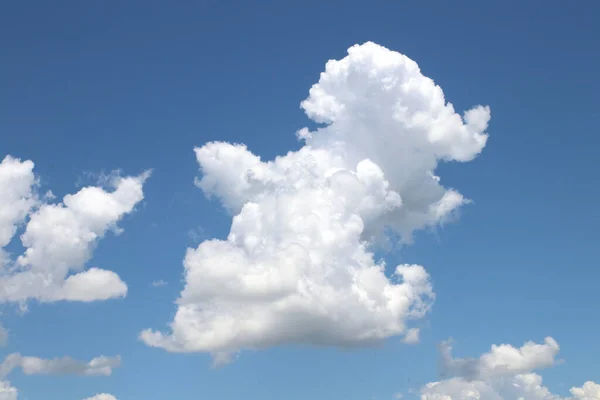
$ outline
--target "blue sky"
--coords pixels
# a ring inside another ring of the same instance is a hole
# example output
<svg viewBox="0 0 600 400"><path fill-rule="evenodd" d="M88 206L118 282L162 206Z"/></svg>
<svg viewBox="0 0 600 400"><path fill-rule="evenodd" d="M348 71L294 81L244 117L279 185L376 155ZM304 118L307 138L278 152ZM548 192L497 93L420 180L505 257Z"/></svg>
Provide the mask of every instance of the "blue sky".
<svg viewBox="0 0 600 400"><path fill-rule="evenodd" d="M597 170L593 157L600 142L597 133L600 58L595 50L600 33L595 20L600 8L595 2L381 2L215 2L115 2L7 3L0 7L0 159L7 155L34 162L42 194L51 189L57 201L119 168L122 176L137 176L152 168L152 175L143 184L143 199L120 219L121 235L106 233L85 265L114 271L129 287L125 298L96 301L28 302L28 312L20 313L18 304L3 299L1 321L10 334L0 357L14 353L46 359L65 356L88 361L100 355L120 356L123 363L108 376L27 375L17 368L6 379L19 390L20 399L82 399L98 393L110 393L119 399L239 399L390 399L399 392L412 399L409 390L440 379L438 343L452 336L457 355L476 357L503 342L518 347L530 340L541 344L548 335L560 343L559 365L543 370L544 384L561 396L588 380L600 383L598 333L597 259L593 244L598 241ZM232 218L217 199L208 200L193 180L202 176L193 149L215 140L243 144L265 161L303 146L294 135L301 127L317 128L299 107L329 59L343 60L350 46L371 41L416 60L423 75L434 79L459 114L481 103L491 108L487 145L473 161L440 163L436 172L445 188L455 188L473 203L462 206L456 221L416 231L414 244L384 254L388 277L396 264L421 264L429 273L436 297L430 312L412 324L420 329L420 343L407 346L394 334L377 347L359 346L351 350L287 341L255 351L242 351L234 361L215 370L207 351L179 353L151 347L138 338L146 328L168 332L184 282L183 261L186 249L210 238L226 239ZM23 252L18 236L25 230L23 224L7 249L15 255ZM168 284L153 287L160 279Z"/></svg>

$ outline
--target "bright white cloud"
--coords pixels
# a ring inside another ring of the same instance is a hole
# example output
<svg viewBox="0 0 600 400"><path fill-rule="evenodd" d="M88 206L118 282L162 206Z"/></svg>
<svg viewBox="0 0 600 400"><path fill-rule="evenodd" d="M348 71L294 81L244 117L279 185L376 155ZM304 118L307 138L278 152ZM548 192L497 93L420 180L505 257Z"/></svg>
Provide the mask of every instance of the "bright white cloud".
<svg viewBox="0 0 600 400"><path fill-rule="evenodd" d="M100 394L93 396L82 400L116 400L118 399L114 396L110 394L104 393Z"/></svg>
<svg viewBox="0 0 600 400"><path fill-rule="evenodd" d="M297 133L306 145L272 161L263 161L243 145L213 142L194 150L203 175L196 183L208 196L216 196L234 216L227 240L206 240L195 249L188 249L184 261L186 283L179 299L177 311L169 333L146 330L140 336L148 345L181 352L200 351L213 353L215 360L228 360L228 354L244 348L259 348L288 343L336 346L359 346L397 335L409 335L408 341L415 340L415 331L407 330L407 320L423 317L431 306L434 296L427 272L420 265L401 265L394 268L392 278L387 278L385 262L373 259L372 246L382 243L384 228L390 228L399 233L405 242L411 242L412 231L444 222L466 201L459 192L442 187L434 172L439 161L470 161L484 148L487 137L485 133L490 116L489 108L479 106L467 111L462 118L445 99L442 90L421 73L417 64L407 57L372 43L351 47L343 60L329 62L302 107L310 118L326 125L312 132L305 128Z"/></svg>
<svg viewBox="0 0 600 400"><path fill-rule="evenodd" d="M479 400L483 399L490 400L504 400L490 385L483 381L469 381L462 378L453 378L442 381L429 383L421 390L421 400Z"/></svg>
<svg viewBox="0 0 600 400"><path fill-rule="evenodd" d="M121 360L120 356L110 357L102 356L96 357L88 362L73 359L70 357L65 357L50 359L44 359L36 357L24 356L18 353L14 353L7 356L2 364L0 364L0 378L4 378L16 368L20 368L25 375L73 375L96 376L110 376L113 369L121 366Z"/></svg>
<svg viewBox="0 0 600 400"><path fill-rule="evenodd" d="M600 400L600 384L591 381L587 381L582 387L577 387L571 388L570 392L571 392L575 399L584 400Z"/></svg>
<svg viewBox="0 0 600 400"><path fill-rule="evenodd" d="M97 268L90 268L90 269L70 276L64 281L61 298L65 300L89 302L99 300L105 300L125 296L127 292L127 286L116 273L110 271Z"/></svg>
<svg viewBox="0 0 600 400"><path fill-rule="evenodd" d="M0 192L0 271L5 267L8 261L8 255L4 252L3 248L8 245L15 234L19 224L23 223L30 210L36 205L37 199L34 189L37 181L33 171L34 164L30 161L22 161L7 155L0 163L0 186L2 189Z"/></svg>
<svg viewBox="0 0 600 400"><path fill-rule="evenodd" d="M0 381L0 400L17 400L18 396L18 391L15 387L11 386L10 382L6 381Z"/></svg>
<svg viewBox="0 0 600 400"><path fill-rule="evenodd" d="M62 202L54 204L38 200L35 192L36 180L31 161L21 161L8 156L0 163L0 186L7 189L0 194L0 248L5 247L16 233L18 225L29 219L20 238L25 251L12 263L4 252L2 256L4 267L0 274L0 302L20 302L32 299L48 302L61 300L82 301L92 301L125 296L128 286L113 272L96 268L83 270L97 243L110 230L119 233L118 222L127 214L131 213L143 197L143 185L148 176L148 172L136 177L123 177L113 176L109 183L111 191L92 186L83 188L74 194L66 195Z"/></svg>
<svg viewBox="0 0 600 400"><path fill-rule="evenodd" d="M600 400L600 386L592 382L586 382L582 388L575 387L570 390L574 397L565 398L552 393L543 383L542 377L534 371L550 367L556 364L556 359L559 349L558 343L548 336L542 344L527 341L520 349L507 344L493 345L490 351L475 359L452 358L451 347L448 342L442 344L441 349L443 360L441 372L450 378L440 381L426 384L421 390L421 400L500 400L507 399L530 400L573 400L577 399L594 400Z"/></svg>
<svg viewBox="0 0 600 400"><path fill-rule="evenodd" d="M560 349L558 344L552 337L547 337L542 345L530 341L525 343L522 347L516 348L508 344L492 345L491 350L476 359L453 358L451 342L449 341L442 343L441 350L443 361L444 372L449 375L461 376L474 379L476 378L518 374L524 372L550 367L556 363L555 358Z"/></svg>

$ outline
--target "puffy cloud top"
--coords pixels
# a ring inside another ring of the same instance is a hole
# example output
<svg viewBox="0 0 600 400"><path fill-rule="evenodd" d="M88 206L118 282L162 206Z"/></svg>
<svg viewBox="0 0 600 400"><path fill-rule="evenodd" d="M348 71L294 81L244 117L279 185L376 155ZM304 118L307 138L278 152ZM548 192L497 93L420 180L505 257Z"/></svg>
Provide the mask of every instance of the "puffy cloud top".
<svg viewBox="0 0 600 400"><path fill-rule="evenodd" d="M125 296L128 287L114 272L96 268L83 270L97 243L109 229L118 232L117 223L122 217L132 212L137 204L143 199L143 185L148 176L148 172L136 177L113 177L110 183L112 191L93 186L83 188L76 193L66 195L61 203L55 204L40 200L36 193L37 180L33 172L34 162L20 160L7 156L0 164L0 185L3 189L0 195L0 268L0 302L19 302L31 299L37 299L45 302L62 300L91 301ZM2 248L6 247L16 233L18 225L26 222L25 229L20 238L25 251L13 263Z"/></svg>
<svg viewBox="0 0 600 400"><path fill-rule="evenodd" d="M20 160L7 155L0 163L0 187L3 189L0 192L0 269L8 262L7 256L2 249L9 244L15 234L19 224L23 222L30 211L37 203L34 189L37 181L33 172L34 164L30 161L21 162Z"/></svg>
<svg viewBox="0 0 600 400"><path fill-rule="evenodd" d="M405 56L372 43L351 47L343 60L329 62L302 107L310 118L325 125L312 132L305 128L296 133L305 146L269 161L264 161L241 144L211 142L194 150L203 175L195 183L209 196L216 196L234 216L227 240L206 240L195 249L188 249L184 261L186 283L178 301L178 308L169 333L146 330L140 336L147 344L173 351L200 351L213 353L217 362L226 361L230 354L244 348L260 348L289 343L337 346L360 346L397 335L407 335L406 342L418 341L418 331L407 329L408 320L424 317L435 298L427 271L420 265L401 265L394 268L391 278L385 275L386 263L374 259L371 247L383 240L385 228L394 229L409 243L413 231L442 222L466 201L459 192L444 188L434 173L438 162L444 160L469 161L485 147L487 136L485 132L490 116L489 108L478 106L461 116L445 100L442 90L421 73L417 64Z"/></svg>
<svg viewBox="0 0 600 400"><path fill-rule="evenodd" d="M421 390L421 400L500 400L507 399L530 400L600 400L600 385L590 381L585 383L582 388L574 387L570 390L573 397L566 398L552 393L548 388L544 386L542 376L532 371L550 367L556 364L556 357L560 348L557 342L549 336L542 345L529 341L519 348L506 344L492 346L490 351L477 358L452 358L449 342L443 343L441 347L443 374L451 377L441 381L428 383Z"/></svg>
<svg viewBox="0 0 600 400"><path fill-rule="evenodd" d="M542 345L534 342L528 341L521 348L516 348L509 344L493 345L490 351L482 355L477 359L472 359L452 358L452 347L449 341L442 343L441 347L441 351L443 359L444 375L450 375L471 378L487 377L516 374L549 367L555 364L555 358L560 349L558 344L552 337L547 337Z"/></svg>
<svg viewBox="0 0 600 400"><path fill-rule="evenodd" d="M60 203L52 203L53 195L41 197L37 194L38 180L34 173L34 163L29 160L24 161L7 155L0 163L0 303L11 302L22 302L31 299L47 302L66 300L87 302L125 296L128 288L115 272L97 268L84 269L97 243L109 230L121 232L117 224L125 215L131 213L143 197L143 184L149 175L148 171L137 177L110 176L107 189L93 186L86 187L73 194L66 195ZM51 359L45 359L13 353L7 356L0 366L0 380L4 378L16 368L20 368L25 375L59 375L70 374L90 376L110 376L113 369L120 366L120 356L112 357L99 356L87 362L66 357ZM5 250L22 225L25 229L20 237L25 252L15 258ZM19 391L7 381L0 381L0 400L17 400ZM9 333L0 325L0 346L5 344ZM98 400L116 400L112 395L100 394L92 398Z"/></svg>
<svg viewBox="0 0 600 400"><path fill-rule="evenodd" d="M586 381L582 387L575 387L569 390L575 398L581 400L600 400L600 384L590 381Z"/></svg>

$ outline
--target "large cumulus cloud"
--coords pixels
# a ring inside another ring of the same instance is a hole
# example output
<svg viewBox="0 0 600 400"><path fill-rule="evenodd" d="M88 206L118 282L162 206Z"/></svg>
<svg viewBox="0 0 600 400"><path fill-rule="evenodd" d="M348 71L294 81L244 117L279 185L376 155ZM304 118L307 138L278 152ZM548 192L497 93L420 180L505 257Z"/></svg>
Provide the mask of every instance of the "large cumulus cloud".
<svg viewBox="0 0 600 400"><path fill-rule="evenodd" d="M304 128L296 133L304 147L269 161L264 161L241 144L212 142L194 150L203 175L196 183L207 195L217 197L233 216L230 233L226 240L206 240L194 249L188 249L184 260L185 282L169 332L146 330L140 336L149 345L182 352L197 351L210 352L220 361L225 361L230 354L244 348L259 348L288 343L339 346L357 346L369 344L392 336L409 334L408 342L416 341L419 332L407 328L410 320L423 317L432 304L434 295L427 271L420 265L400 265L391 269L391 276L386 276L387 265L373 256L373 245L380 244L389 228L398 233L403 241L410 243L414 230L438 224L449 218L467 200L457 191L443 187L434 172L439 161L469 161L480 153L487 140L486 128L490 117L490 108L478 106L460 116L446 100L440 87L422 73L414 60L373 43L352 46L343 60L330 61L302 105L307 115L322 126L314 131Z"/></svg>

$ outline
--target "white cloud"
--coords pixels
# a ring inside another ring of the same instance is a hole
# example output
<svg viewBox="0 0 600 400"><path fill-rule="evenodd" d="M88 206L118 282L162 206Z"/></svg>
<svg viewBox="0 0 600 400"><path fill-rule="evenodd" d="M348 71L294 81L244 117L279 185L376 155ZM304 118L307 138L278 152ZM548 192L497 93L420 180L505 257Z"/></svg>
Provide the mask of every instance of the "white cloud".
<svg viewBox="0 0 600 400"><path fill-rule="evenodd" d="M442 344L441 349L443 361L442 366L442 373L451 377L441 381L428 383L421 390L421 400L499 400L508 399L531 400L600 400L600 386L592 382L586 382L582 388L572 388L571 392L574 397L566 398L552 393L543 383L542 377L534 371L550 367L557 363L556 356L559 350L559 346L555 340L549 337L541 344L526 342L520 349L507 344L492 346L491 350L475 359L468 359L452 358L451 348L448 342Z"/></svg>
<svg viewBox="0 0 600 400"><path fill-rule="evenodd" d="M587 381L582 387L577 387L571 388L570 392L571 392L576 399L585 400L596 400L600 399L600 384L591 381Z"/></svg>
<svg viewBox="0 0 600 400"><path fill-rule="evenodd" d="M2 364L0 364L0 378L4 378L16 368L20 368L25 375L73 375L96 376L110 376L113 369L121 366L121 360L120 356L110 357L102 356L96 357L88 362L73 359L70 357L65 357L50 359L44 359L36 357L24 356L18 353L14 353L7 356Z"/></svg>
<svg viewBox="0 0 600 400"><path fill-rule="evenodd" d="M153 287L157 287L166 286L168 283L166 281L162 280L156 280L158 281L153 281L151 285Z"/></svg>
<svg viewBox="0 0 600 400"><path fill-rule="evenodd" d="M1 379L5 378L15 369L20 367L24 375L71 375L94 376L110 376L113 369L121 366L121 356L110 357L102 356L96 357L88 362L73 359L69 357L65 357L50 359L45 359L29 356L23 356L18 353L14 353L7 356L0 365L0 400L16 400L18 397L18 390L11 386L10 382ZM109 394L100 394L88 399L101 400L117 400Z"/></svg>
<svg viewBox="0 0 600 400"><path fill-rule="evenodd" d="M6 381L0 381L0 400L17 400L18 396L18 391L15 387L11 386L10 382Z"/></svg>
<svg viewBox="0 0 600 400"><path fill-rule="evenodd" d="M31 299L47 302L62 300L91 301L125 296L128 288L115 273L97 268L83 270L97 243L109 229L120 234L117 224L126 214L130 214L143 198L143 185L148 176L148 172L136 177L123 177L113 176L109 183L111 191L92 186L83 188L74 194L66 195L61 203L54 204L39 200L35 193L36 180L31 161L21 161L8 156L0 163L0 186L8 188L0 193L0 248L5 247L16 233L18 225L29 219L20 238L25 251L13 263L4 252L3 258L4 270L0 277L0 302L21 302Z"/></svg>
<svg viewBox="0 0 600 400"><path fill-rule="evenodd" d="M453 378L442 381L429 383L421 390L421 400L478 400L482 399L491 400L504 400L497 392L484 381L468 381L462 378Z"/></svg>
<svg viewBox="0 0 600 400"><path fill-rule="evenodd" d="M30 210L37 204L37 198L34 189L37 181L33 171L34 164L30 161L22 161L7 155L0 163L0 187L3 189L0 193L0 272L4 266L8 263L8 255L4 252L3 248L8 245L15 234L19 224L23 223Z"/></svg>
<svg viewBox="0 0 600 400"><path fill-rule="evenodd" d="M114 396L110 394L104 393L100 394L93 396L82 400L116 400L118 399Z"/></svg>
<svg viewBox="0 0 600 400"><path fill-rule="evenodd" d="M206 240L195 249L188 249L184 261L186 284L178 301L178 308L169 333L146 330L140 336L148 345L183 352L200 351L212 353L217 359L228 360L227 355L244 348L260 348L289 343L335 346L360 346L407 332L407 320L423 317L431 306L434 296L427 272L419 265L399 265L390 279L385 275L386 263L374 259L371 247L382 244L384 227L395 229L406 243L412 240L412 231L444 222L466 201L457 191L444 188L434 173L438 162L445 160L470 161L484 148L487 137L485 131L490 115L488 107L477 107L466 112L462 119L445 100L442 90L421 73L416 63L403 55L372 43L349 48L349 55L340 61L330 61L301 107L312 120L328 124L312 132L304 128L297 133L306 145L266 163L242 145L214 141L194 150L203 175L196 183L209 196L216 196L234 216L227 240Z"/></svg>
<svg viewBox="0 0 600 400"><path fill-rule="evenodd" d="M420 339L420 329L416 328L411 328L407 330L403 340L404 343L409 344L415 344L419 343Z"/></svg>
<svg viewBox="0 0 600 400"><path fill-rule="evenodd" d="M533 370L541 369L549 367L555 364L555 358L560 349L558 344L552 337L546 337L543 344L538 344L530 341L525 343L522 347L516 348L508 344L492 345L491 350L481 356L477 359L469 359L453 358L451 342L449 341L442 343L441 348L443 363L444 373L451 375L473 378L489 377L505 375L512 375Z"/></svg>
<svg viewBox="0 0 600 400"><path fill-rule="evenodd" d="M127 286L120 278L117 274L111 271L95 268L90 269L70 276L64 281L62 299L67 300L89 302L99 300L106 300L111 298L124 297L127 292Z"/></svg>

